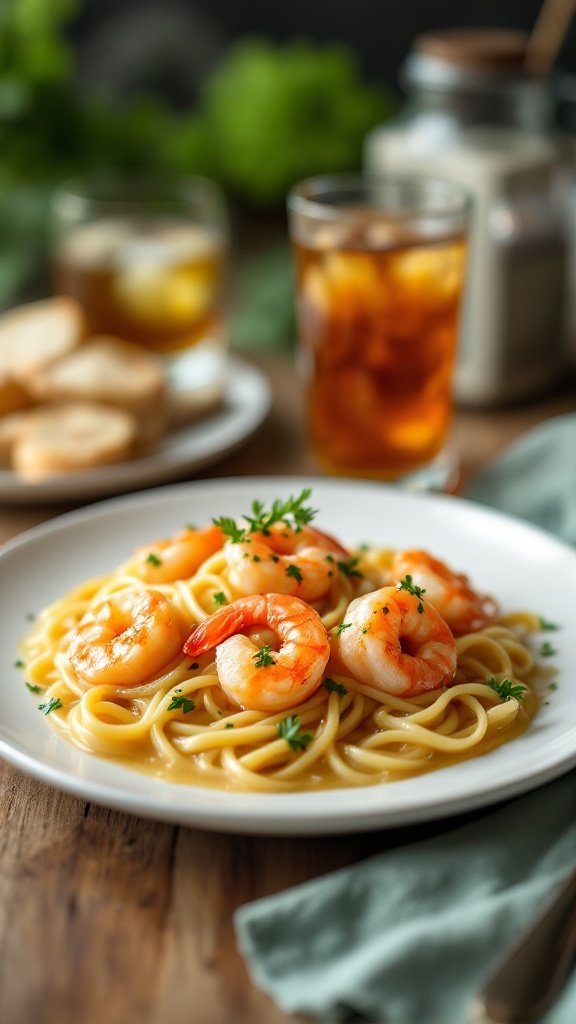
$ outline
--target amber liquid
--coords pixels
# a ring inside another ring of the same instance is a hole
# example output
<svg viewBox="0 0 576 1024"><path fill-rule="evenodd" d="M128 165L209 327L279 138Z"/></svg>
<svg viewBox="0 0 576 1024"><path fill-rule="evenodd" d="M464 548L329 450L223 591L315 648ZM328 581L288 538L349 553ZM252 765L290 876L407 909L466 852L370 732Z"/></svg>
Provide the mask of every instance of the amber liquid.
<svg viewBox="0 0 576 1024"><path fill-rule="evenodd" d="M117 220L82 225L68 236L58 248L55 260L55 287L58 293L74 296L83 305L91 332L109 334L135 342L155 351L167 354L187 349L209 338L221 338L225 245L213 230L184 223L150 222L142 223Z"/></svg>
<svg viewBox="0 0 576 1024"><path fill-rule="evenodd" d="M369 245L368 233L358 232L332 247L321 236L295 240L297 307L302 356L308 388L308 412L311 440L316 461L331 473L397 480L432 462L445 445L452 417L452 381L466 245L461 237L425 242L411 238L399 244Z"/></svg>

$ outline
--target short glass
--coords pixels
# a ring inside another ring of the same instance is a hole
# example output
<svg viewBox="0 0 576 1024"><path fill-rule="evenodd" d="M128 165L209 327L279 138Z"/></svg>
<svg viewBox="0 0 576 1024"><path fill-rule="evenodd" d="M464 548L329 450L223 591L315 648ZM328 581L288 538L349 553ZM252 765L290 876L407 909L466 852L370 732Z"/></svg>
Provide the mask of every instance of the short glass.
<svg viewBox="0 0 576 1024"><path fill-rule="evenodd" d="M55 291L76 298L83 307L92 333L113 335L136 343L161 355L181 386L188 377L195 386L210 382L223 373L228 341L226 317L226 278L229 243L228 221L224 200L217 186L202 177L175 181L135 180L78 181L64 186L55 193L53 204L53 271Z"/></svg>
<svg viewBox="0 0 576 1024"><path fill-rule="evenodd" d="M287 199L296 275L296 300L301 362L307 390L307 411L312 448L317 463L329 473L397 481L416 488L453 489L457 476L457 458L449 439L453 408L453 373L457 343L459 311L465 271L469 200L464 190L446 181L415 177L376 177L342 175L306 180L294 188Z"/></svg>

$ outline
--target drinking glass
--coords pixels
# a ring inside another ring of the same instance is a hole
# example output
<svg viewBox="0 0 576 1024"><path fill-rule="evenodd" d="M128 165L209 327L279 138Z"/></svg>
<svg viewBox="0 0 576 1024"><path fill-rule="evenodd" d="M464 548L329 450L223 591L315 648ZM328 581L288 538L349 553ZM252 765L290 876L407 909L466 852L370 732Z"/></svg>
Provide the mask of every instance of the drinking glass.
<svg viewBox="0 0 576 1024"><path fill-rule="evenodd" d="M91 333L113 335L136 343L163 356L168 374L181 388L188 381L195 387L213 383L223 374L227 349L226 281L229 241L228 223L224 200L216 185L202 177L174 181L142 180L121 180L79 181L60 187L53 199L53 262L55 291L76 298L83 307Z"/></svg>
<svg viewBox="0 0 576 1024"><path fill-rule="evenodd" d="M308 425L313 453L318 464L329 473L397 481L416 488L451 489L456 485L457 457L449 438L453 409L453 373L457 343L459 310L464 280L469 206L468 195L454 183L422 177L376 177L341 175L310 179L297 185L288 196L289 223L296 271L296 303L302 370L306 388Z"/></svg>

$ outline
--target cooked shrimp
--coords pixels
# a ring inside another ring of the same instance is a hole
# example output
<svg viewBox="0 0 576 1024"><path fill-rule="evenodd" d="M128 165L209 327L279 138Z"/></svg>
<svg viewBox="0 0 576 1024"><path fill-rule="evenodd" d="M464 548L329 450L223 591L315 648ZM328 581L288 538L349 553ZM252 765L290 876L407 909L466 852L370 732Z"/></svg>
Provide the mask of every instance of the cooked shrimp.
<svg viewBox="0 0 576 1024"><path fill-rule="evenodd" d="M176 580L190 578L208 558L222 548L225 539L221 530L216 524L202 529L187 528L167 539L162 539L140 548L136 552L138 559L135 569L136 574L147 583L156 584L170 583Z"/></svg>
<svg viewBox="0 0 576 1024"><path fill-rule="evenodd" d="M185 628L178 612L167 598L156 591L134 588L117 592L102 601L84 616L73 636L68 649L68 659L78 677L89 685L107 684L115 686L137 686L153 678L175 658L181 649Z"/></svg>
<svg viewBox="0 0 576 1024"><path fill-rule="evenodd" d="M349 606L344 619L346 626L340 633L339 644L341 658L352 675L364 683L390 694L409 697L451 682L455 672L457 654L455 640L449 628L434 607L419 597L391 585L353 600Z"/></svg>
<svg viewBox="0 0 576 1024"><path fill-rule="evenodd" d="M328 592L338 570L337 560L348 557L348 552L334 539L309 526L296 530L279 523L270 527L267 533L255 533L238 543L227 543L225 552L230 583L240 594L247 595L273 593L295 596L307 601L317 600Z"/></svg>
<svg viewBox="0 0 576 1024"><path fill-rule="evenodd" d="M404 550L396 553L392 561L388 579L388 583L398 583L407 576L411 576L411 582L425 592L425 599L436 608L448 624L454 635L459 636L468 632L478 631L493 622L498 612L497 604L491 597L479 594L472 589L467 575L455 573L441 561L422 550Z"/></svg>
<svg viewBox="0 0 576 1024"><path fill-rule="evenodd" d="M220 610L195 628L184 645L184 652L194 658L216 647L216 667L220 683L229 699L244 709L279 712L300 704L311 696L321 683L330 652L328 635L319 615L303 601L286 595L267 594L245 597ZM279 650L273 651L268 647L259 648L243 631L249 631L264 625L276 634L280 642Z"/></svg>

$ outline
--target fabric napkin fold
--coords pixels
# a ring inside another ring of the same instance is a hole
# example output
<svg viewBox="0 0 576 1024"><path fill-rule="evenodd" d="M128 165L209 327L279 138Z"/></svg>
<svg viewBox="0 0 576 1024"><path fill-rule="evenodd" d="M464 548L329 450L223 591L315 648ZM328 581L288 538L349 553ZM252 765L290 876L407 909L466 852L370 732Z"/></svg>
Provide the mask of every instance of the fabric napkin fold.
<svg viewBox="0 0 576 1024"><path fill-rule="evenodd" d="M465 1024L468 1004L486 976L576 862L576 774L576 770L559 780L431 838L400 847L289 890L241 907L234 916L238 942L255 983L270 994L285 1011L331 1022L365 1021L374 1024ZM530 431L471 483L466 496L530 520L576 544L576 415L553 418ZM576 1019L576 978L574 974L544 1024L573 1024Z"/></svg>

